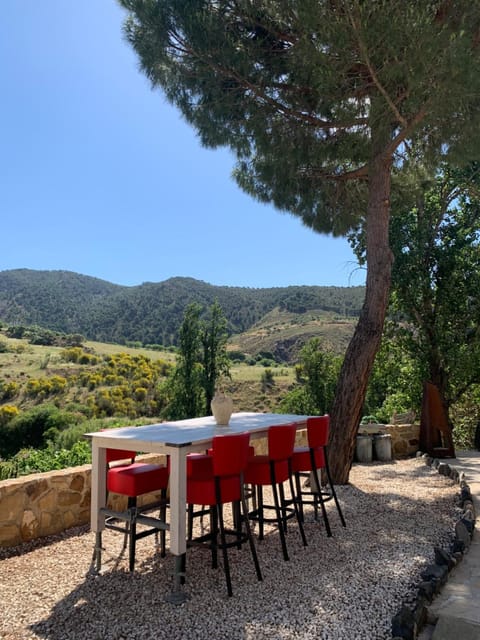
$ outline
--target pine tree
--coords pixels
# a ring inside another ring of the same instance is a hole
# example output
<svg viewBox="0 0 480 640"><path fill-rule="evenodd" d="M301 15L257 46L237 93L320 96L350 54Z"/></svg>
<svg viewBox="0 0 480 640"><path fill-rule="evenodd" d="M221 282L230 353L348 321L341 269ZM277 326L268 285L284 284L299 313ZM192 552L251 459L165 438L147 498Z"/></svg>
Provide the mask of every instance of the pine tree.
<svg viewBox="0 0 480 640"><path fill-rule="evenodd" d="M367 266L366 293L361 316L346 354L331 415L331 468L336 482L347 482L369 375L380 342L389 293L393 257L389 244L390 202L402 171L412 163L436 164L441 156L452 162L478 158L480 129L480 13L477 2L469 0L401 0L255 0L118 0L129 13L125 26L126 37L140 57L141 67L155 87L160 87L198 132L202 143L209 147L229 146L238 158L235 177L240 187L257 198L300 217L305 224L322 233L342 235L361 225L365 229Z"/></svg>

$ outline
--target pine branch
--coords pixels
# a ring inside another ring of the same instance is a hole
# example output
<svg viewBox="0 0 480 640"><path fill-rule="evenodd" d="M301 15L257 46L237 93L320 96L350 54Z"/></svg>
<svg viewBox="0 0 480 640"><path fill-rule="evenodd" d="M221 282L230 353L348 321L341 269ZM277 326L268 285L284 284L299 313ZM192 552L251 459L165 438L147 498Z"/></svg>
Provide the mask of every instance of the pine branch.
<svg viewBox="0 0 480 640"><path fill-rule="evenodd" d="M366 45L361 35L361 30L348 6L346 7L353 30L357 39L359 50L363 58L369 72L371 79L379 91L386 101L393 113L398 123L407 128L407 121L401 114L396 105L380 81L371 61Z"/></svg>

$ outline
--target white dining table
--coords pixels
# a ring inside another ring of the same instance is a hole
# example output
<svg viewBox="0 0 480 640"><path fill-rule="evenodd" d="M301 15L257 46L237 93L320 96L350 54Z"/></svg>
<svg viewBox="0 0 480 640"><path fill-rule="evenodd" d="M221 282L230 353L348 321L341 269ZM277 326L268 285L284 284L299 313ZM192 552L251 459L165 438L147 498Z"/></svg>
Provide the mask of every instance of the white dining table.
<svg viewBox="0 0 480 640"><path fill-rule="evenodd" d="M232 414L228 426L218 426L212 416L140 426L123 427L86 434L92 444L91 528L96 535L95 550L96 569L99 571L101 567L102 532L105 527L106 488L106 449L123 449L146 453L164 454L170 456L170 478L169 482L170 498L170 552L175 556L175 565L173 589L166 599L178 604L186 600L181 585L184 580L185 555L187 546L186 535L186 461L188 453L206 451L215 436L245 432L249 432L252 439L265 437L269 428L273 426L294 423L299 430L306 427L307 416L284 414L241 412Z"/></svg>

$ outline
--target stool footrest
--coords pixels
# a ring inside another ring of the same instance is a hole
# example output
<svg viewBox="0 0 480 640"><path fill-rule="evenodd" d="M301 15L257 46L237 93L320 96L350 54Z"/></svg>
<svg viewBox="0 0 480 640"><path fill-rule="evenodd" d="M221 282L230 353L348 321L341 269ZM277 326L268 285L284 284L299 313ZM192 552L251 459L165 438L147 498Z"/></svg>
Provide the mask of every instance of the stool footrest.
<svg viewBox="0 0 480 640"><path fill-rule="evenodd" d="M170 530L170 526L163 521L156 518L141 515L136 517L136 521L137 523L152 527L155 529L167 531ZM141 533L136 535L141 537Z"/></svg>
<svg viewBox="0 0 480 640"><path fill-rule="evenodd" d="M219 540L216 545L218 549L236 547L240 544L244 544L248 541L248 537L246 533L242 531L243 532L239 535L237 531L233 529L225 529L224 531L225 535L231 536L235 537L235 540L227 541L224 546ZM211 532L210 532L200 536L198 536L192 539L187 541L187 546L203 545L210 546L206 543L211 543L213 536Z"/></svg>

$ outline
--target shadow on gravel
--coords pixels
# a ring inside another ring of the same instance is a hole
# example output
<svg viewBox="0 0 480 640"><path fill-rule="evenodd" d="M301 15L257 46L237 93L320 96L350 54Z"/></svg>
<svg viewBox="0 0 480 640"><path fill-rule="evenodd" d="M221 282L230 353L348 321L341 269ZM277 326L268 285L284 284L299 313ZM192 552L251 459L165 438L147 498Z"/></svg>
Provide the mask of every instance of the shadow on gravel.
<svg viewBox="0 0 480 640"><path fill-rule="evenodd" d="M258 638L301 639L381 640L391 637L391 618L414 591L422 570L432 559L434 545L446 546L453 532L455 492L436 491L444 480L423 467L408 470L394 463L373 464L366 478L356 487L353 473L352 484L337 487L348 528L342 528L334 505L328 505L333 537L327 539L322 522L314 522L313 512L307 512L306 531L308 546L303 548L295 526L290 524L287 539L291 560L283 562L277 531L273 529L257 547L264 577L263 583L256 581L250 554L246 548L231 553L233 598L227 598L222 568L211 570L209 550L195 547L187 552L187 602L179 607L166 603L163 599L172 587L173 558L162 559L152 554L151 544L139 545L138 569L132 575L126 571L126 561L98 576L89 573L52 607L48 615L29 623L29 631L36 638L52 640L179 638L253 640ZM91 554L91 538L79 548L79 553ZM408 480L409 491L394 488ZM57 553L62 554L62 541L55 541Z"/></svg>

